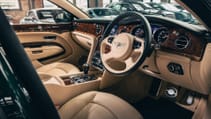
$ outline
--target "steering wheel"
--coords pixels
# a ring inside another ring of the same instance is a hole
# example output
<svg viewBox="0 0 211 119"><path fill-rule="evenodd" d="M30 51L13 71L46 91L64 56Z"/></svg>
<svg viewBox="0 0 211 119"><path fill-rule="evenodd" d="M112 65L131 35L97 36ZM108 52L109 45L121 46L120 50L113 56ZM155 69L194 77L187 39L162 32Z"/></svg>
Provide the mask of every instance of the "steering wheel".
<svg viewBox="0 0 211 119"><path fill-rule="evenodd" d="M150 48L152 33L151 27L147 19L142 14L135 12L127 12L125 13L120 15L113 20L108 26L105 31L103 35L103 39L101 43L100 49L101 59L104 66L107 71L113 74L120 75L124 75L129 73L132 71L136 70L144 61ZM119 26L125 21L132 21L130 20L134 20L139 23L143 26L144 36L143 38L138 37L126 32L115 33L115 34L111 33L112 29L117 26Z"/></svg>

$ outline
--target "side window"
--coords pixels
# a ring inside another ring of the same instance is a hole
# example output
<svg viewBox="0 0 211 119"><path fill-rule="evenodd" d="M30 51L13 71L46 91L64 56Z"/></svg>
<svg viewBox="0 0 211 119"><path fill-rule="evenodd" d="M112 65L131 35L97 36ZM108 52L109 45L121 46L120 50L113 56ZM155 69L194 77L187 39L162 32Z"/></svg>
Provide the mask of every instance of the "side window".
<svg viewBox="0 0 211 119"><path fill-rule="evenodd" d="M28 11L26 15L18 22L21 24L32 24L38 20L36 17L35 13L32 11Z"/></svg>
<svg viewBox="0 0 211 119"><path fill-rule="evenodd" d="M20 24L53 24L66 23L70 23L75 17L70 13L69 13L62 9L58 8L39 8L37 9L33 9L33 11L29 11L20 21Z"/></svg>
<svg viewBox="0 0 211 119"><path fill-rule="evenodd" d="M9 21L11 25L22 24L58 24L69 23L74 20L78 18L70 12L70 13L66 11L52 3L47 1L48 0L0 0L0 4L6 14Z"/></svg>

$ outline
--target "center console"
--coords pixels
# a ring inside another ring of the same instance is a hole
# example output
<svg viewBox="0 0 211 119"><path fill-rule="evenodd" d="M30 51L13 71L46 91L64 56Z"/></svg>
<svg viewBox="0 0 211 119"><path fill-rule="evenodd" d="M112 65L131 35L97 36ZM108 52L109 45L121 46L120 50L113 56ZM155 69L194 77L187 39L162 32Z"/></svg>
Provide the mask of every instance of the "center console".
<svg viewBox="0 0 211 119"><path fill-rule="evenodd" d="M56 106L60 106L62 105L69 100L78 95L85 92L93 90L98 90L100 85L101 77L99 73L97 72L92 72L88 74L84 74L84 72L81 72L77 74L72 74L61 76L52 76L44 74L39 74L42 81L49 95Z"/></svg>
<svg viewBox="0 0 211 119"><path fill-rule="evenodd" d="M78 84L87 82L95 80L99 77L98 76L97 74L86 74L80 73L82 74L78 73L80 74L73 74L68 76L64 76L60 78L64 81L65 85Z"/></svg>
<svg viewBox="0 0 211 119"><path fill-rule="evenodd" d="M109 79L113 79L109 77L105 74L104 76L104 68L101 60L99 43L97 40L93 40L92 48L91 49L86 63L82 66L83 72L80 72L76 74L71 74L60 76L42 76L46 78L45 79L41 77L48 92L51 98L56 106L60 106L72 98L82 93L93 90L97 90L99 89L105 85L111 85L111 82L117 81L115 80L110 81L110 80L107 81L107 76ZM101 82L102 84L103 86L101 86Z"/></svg>

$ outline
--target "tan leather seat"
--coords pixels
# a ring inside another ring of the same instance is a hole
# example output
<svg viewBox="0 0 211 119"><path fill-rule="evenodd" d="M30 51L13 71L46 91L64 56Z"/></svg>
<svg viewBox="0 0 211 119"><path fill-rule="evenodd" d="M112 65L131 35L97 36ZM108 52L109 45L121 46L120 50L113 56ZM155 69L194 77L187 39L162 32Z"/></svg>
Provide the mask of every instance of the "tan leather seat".
<svg viewBox="0 0 211 119"><path fill-rule="evenodd" d="M41 67L37 69L38 74L39 73L43 73L55 76L58 76L70 74L75 74L80 72L80 70L75 66L71 64L67 63L64 63L58 62L56 63L48 64Z"/></svg>
<svg viewBox="0 0 211 119"><path fill-rule="evenodd" d="M58 112L59 112L61 119L143 119L143 117L130 105L126 102L116 96L106 93L92 91L80 95L72 99L65 104L60 108Z"/></svg>

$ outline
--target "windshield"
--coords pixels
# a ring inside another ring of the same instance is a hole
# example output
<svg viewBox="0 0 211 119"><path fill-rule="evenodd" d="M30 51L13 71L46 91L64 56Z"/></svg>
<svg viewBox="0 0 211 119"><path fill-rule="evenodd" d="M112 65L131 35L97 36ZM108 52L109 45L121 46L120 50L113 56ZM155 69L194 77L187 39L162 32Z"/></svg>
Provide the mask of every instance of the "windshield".
<svg viewBox="0 0 211 119"><path fill-rule="evenodd" d="M92 10L99 16L105 16L112 15L110 11L109 13L109 10L105 9L94 9L96 10Z"/></svg>
<svg viewBox="0 0 211 119"><path fill-rule="evenodd" d="M120 0L101 0L103 1L97 0L93 1L89 0L67 0L76 6L81 9L88 8L98 8L100 7L105 8L109 8L112 10L110 11L115 11L116 15L126 12L131 11L137 11L145 15L154 15L159 16L166 17L180 21L186 22L192 24L199 24L197 20L187 11L183 9L183 7L178 4L175 0L165 0L167 1L161 0L144 0L140 1ZM104 15L100 15L98 16L102 16Z"/></svg>
<svg viewBox="0 0 211 119"><path fill-rule="evenodd" d="M117 13L116 13L110 9L93 9L93 11L96 15L100 16L104 16L117 15Z"/></svg>

